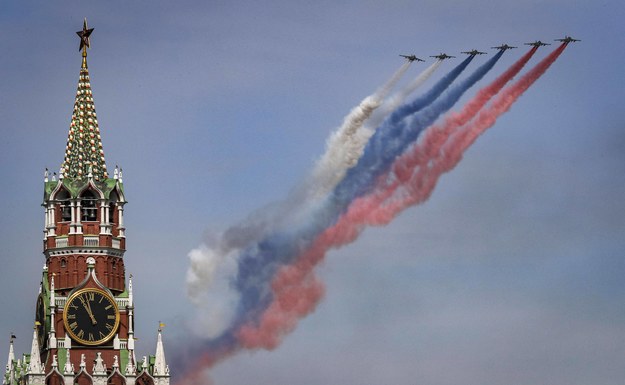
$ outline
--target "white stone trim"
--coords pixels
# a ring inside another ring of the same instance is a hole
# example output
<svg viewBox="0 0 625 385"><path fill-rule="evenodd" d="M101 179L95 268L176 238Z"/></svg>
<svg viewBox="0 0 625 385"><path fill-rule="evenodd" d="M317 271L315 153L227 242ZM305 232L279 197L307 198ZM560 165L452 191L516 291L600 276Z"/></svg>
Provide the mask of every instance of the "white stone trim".
<svg viewBox="0 0 625 385"><path fill-rule="evenodd" d="M109 248L87 249L80 248L74 247L64 248L62 250L54 249L44 251L46 257L60 256L67 255L76 255L111 256L116 257L123 258L124 251L120 249Z"/></svg>

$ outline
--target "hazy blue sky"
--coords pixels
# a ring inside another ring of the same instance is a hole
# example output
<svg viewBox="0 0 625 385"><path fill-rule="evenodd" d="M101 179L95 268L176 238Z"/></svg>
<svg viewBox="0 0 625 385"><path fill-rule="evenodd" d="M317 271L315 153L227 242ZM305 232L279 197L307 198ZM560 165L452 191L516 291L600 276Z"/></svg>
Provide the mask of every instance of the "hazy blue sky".
<svg viewBox="0 0 625 385"><path fill-rule="evenodd" d="M211 376L217 384L299 384L558 385L621 384L625 375L625 123L623 70L625 63L625 3L618 1L391 1L64 1L44 2L4 0L0 4L0 158L1 202L0 335L18 334L17 351L28 352L41 267L43 169L58 170L63 158L80 65L77 35L85 16L94 30L89 58L90 75L108 168L122 165L127 196L127 271L134 274L139 355L153 352L158 319L167 323L166 344L173 345L177 325L193 310L185 298L186 254L206 236L238 222L256 209L281 198L306 175L324 149L325 139L352 108L401 66L400 52L425 57L443 52L454 54L474 48L484 50L502 43L517 45L538 39L550 41L568 34L583 41L569 46L549 71L469 150L457 169L443 177L429 202L408 210L386 228L369 229L356 243L331 253L319 273L327 284L326 299L275 351L238 355L213 369ZM525 52L525 47L508 52L481 84L496 76ZM405 80L417 75L427 64L413 64ZM457 64L447 61L434 79ZM533 63L550 51L542 47Z"/></svg>

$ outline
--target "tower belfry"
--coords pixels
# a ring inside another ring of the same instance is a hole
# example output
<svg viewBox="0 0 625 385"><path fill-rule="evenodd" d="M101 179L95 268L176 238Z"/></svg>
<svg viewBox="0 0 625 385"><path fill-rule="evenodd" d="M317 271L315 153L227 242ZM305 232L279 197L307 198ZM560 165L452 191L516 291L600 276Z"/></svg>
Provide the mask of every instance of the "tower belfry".
<svg viewBox="0 0 625 385"><path fill-rule="evenodd" d="M82 59L78 85L70 125L64 159L57 178L45 172L43 205L45 218L43 249L45 260L36 306L35 323L31 352L16 360L13 348L13 334L11 338L8 361L3 381L5 385L63 385L68 384L93 385L100 384L123 385L169 385L169 369L165 360L162 337L162 329L159 322L155 354L137 362L135 355L134 301L131 275L126 285L124 258L126 247L124 219L125 196L121 170L116 166L111 179L108 175L87 65L87 53L93 28L88 28L86 18L82 30L78 32Z"/></svg>

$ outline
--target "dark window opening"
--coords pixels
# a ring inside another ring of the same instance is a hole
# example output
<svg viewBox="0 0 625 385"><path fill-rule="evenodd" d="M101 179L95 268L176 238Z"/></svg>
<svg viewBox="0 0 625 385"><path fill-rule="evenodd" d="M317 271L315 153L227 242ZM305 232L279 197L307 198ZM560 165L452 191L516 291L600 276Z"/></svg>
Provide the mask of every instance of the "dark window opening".
<svg viewBox="0 0 625 385"><path fill-rule="evenodd" d="M66 222L71 221L71 206L69 201L68 199L60 202L61 220L61 221Z"/></svg>
<svg viewBox="0 0 625 385"><path fill-rule="evenodd" d="M81 221L97 221L97 203L98 199L92 191L86 191L81 198Z"/></svg>
<svg viewBox="0 0 625 385"><path fill-rule="evenodd" d="M110 195L109 200L109 223L115 223L115 212L117 208L118 196L117 194L114 190Z"/></svg>
<svg viewBox="0 0 625 385"><path fill-rule="evenodd" d="M109 208L109 223L114 223L114 215L116 207L115 203L113 202L111 202Z"/></svg>
<svg viewBox="0 0 625 385"><path fill-rule="evenodd" d="M70 194L65 190L60 190L56 197L57 201L58 199L60 209L61 221L66 222L71 221L72 218L71 211Z"/></svg>

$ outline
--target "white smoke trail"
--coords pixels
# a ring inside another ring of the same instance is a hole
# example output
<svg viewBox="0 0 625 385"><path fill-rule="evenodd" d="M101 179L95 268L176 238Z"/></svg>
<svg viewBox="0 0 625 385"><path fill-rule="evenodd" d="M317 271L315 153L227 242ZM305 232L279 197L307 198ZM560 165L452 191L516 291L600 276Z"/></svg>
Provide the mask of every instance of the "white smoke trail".
<svg viewBox="0 0 625 385"><path fill-rule="evenodd" d="M354 166L362 154L366 144L373 133L375 128L412 93L430 77L443 61L438 60L420 74L409 84L383 103L384 99L405 71L404 66L377 92L363 100L359 106L355 107L345 119L343 125L332 134L327 142L326 151L317 164L307 185L308 196L317 199L321 198L334 188L339 181L343 179L348 169Z"/></svg>
<svg viewBox="0 0 625 385"><path fill-rule="evenodd" d="M352 167L357 162L370 135L361 135L359 131L372 114L382 103L384 99L410 66L410 62L405 62L386 83L372 94L363 99L359 105L352 109L338 129L331 134L326 143L326 150L317 163L304 187L307 191L307 198L318 199L324 196L344 177L346 170Z"/></svg>
<svg viewBox="0 0 625 385"><path fill-rule="evenodd" d="M239 300L239 294L231 288L230 279L237 274L237 265L235 259L229 254L220 253L203 245L189 252L190 266L187 272L187 289L189 297L196 306L198 311L192 329L200 336L207 338L212 338L221 334L230 323L234 315L234 311Z"/></svg>
<svg viewBox="0 0 625 385"><path fill-rule="evenodd" d="M431 76L438 68L442 64L442 60L438 60L431 65L419 74L412 82L395 94L388 98L365 125L364 128L367 132L370 132L369 137L373 132L391 112L395 110L405 101L407 97L419 88L424 82L428 80Z"/></svg>

